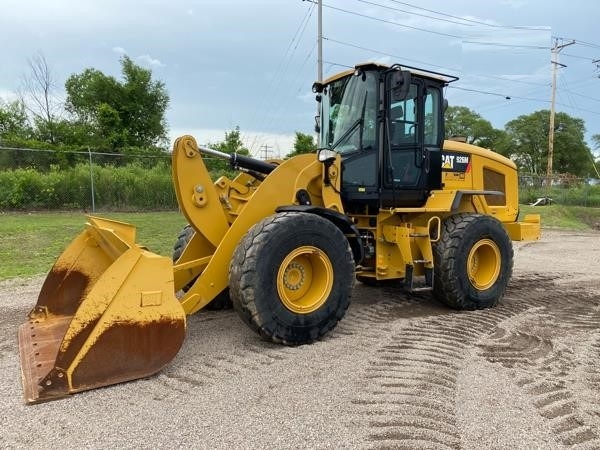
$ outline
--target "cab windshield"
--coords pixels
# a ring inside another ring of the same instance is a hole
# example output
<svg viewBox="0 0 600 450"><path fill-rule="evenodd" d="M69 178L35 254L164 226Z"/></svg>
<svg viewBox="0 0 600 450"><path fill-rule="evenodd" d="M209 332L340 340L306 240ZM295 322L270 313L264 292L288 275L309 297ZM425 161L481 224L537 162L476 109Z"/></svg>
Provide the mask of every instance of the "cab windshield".
<svg viewBox="0 0 600 450"><path fill-rule="evenodd" d="M377 96L377 78L374 72L364 72L359 75L350 75L329 84L323 94L321 105L321 124L320 145L343 154L354 152L363 149L375 148L376 140Z"/></svg>

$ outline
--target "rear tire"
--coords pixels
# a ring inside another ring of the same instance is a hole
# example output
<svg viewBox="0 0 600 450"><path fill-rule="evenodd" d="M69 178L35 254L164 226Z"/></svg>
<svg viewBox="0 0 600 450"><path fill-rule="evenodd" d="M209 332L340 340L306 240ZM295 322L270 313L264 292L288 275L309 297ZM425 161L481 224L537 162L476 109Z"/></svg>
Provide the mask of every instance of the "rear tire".
<svg viewBox="0 0 600 450"><path fill-rule="evenodd" d="M195 230L188 224L186 224L179 234L176 241L174 245L172 258L175 263L181 256L185 248L195 233Z"/></svg>
<svg viewBox="0 0 600 450"><path fill-rule="evenodd" d="M513 249L510 239L501 223L493 217L477 214L457 214L446 219L443 223L440 241L434 245L434 297L451 307L460 310L476 310L495 306L503 296L512 273L513 261Z"/></svg>
<svg viewBox="0 0 600 450"><path fill-rule="evenodd" d="M195 230L187 223L180 233L174 246L172 258L175 263L180 258L189 242L195 234ZM225 289L212 300L205 308L214 311L219 310L232 309L232 303L227 289ZM182 288L183 292L187 292L197 279L195 278Z"/></svg>
<svg viewBox="0 0 600 450"><path fill-rule="evenodd" d="M245 323L267 340L288 345L298 345L313 342L335 327L348 308L354 280L354 259L347 239L341 231L329 221L314 214L294 212L284 212L268 217L251 228L237 246L230 265L230 291L234 308Z"/></svg>

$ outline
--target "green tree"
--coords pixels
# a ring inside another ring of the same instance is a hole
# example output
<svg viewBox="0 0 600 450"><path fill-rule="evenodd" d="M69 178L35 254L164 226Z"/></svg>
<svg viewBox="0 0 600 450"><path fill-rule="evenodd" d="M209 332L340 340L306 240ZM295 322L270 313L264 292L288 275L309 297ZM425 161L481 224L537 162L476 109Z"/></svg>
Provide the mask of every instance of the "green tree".
<svg viewBox="0 0 600 450"><path fill-rule="evenodd" d="M465 138L467 143L496 150L496 148L504 137L504 131L495 129L490 122L481 117L479 114L464 106L449 106L445 113L445 132L446 138L457 137L461 137Z"/></svg>
<svg viewBox="0 0 600 450"><path fill-rule="evenodd" d="M296 131L295 135L294 146L294 150L286 156L288 157L292 157L297 155L316 152L317 148L313 135L306 134Z"/></svg>
<svg viewBox="0 0 600 450"><path fill-rule="evenodd" d="M165 114L169 99L163 82L153 80L151 71L138 66L128 57L124 56L121 60L123 82L92 68L85 69L82 73L70 76L65 85L67 93L66 108L75 118L80 131L87 132L88 144L98 147L104 147L116 152L123 147L152 147L166 144L167 138L167 128Z"/></svg>
<svg viewBox="0 0 600 450"><path fill-rule="evenodd" d="M596 155L594 152L593 156L594 160L594 171L596 178L600 178L600 155ZM599 150L600 148L600 134L596 134L592 136L592 140L594 148L594 150Z"/></svg>
<svg viewBox="0 0 600 450"><path fill-rule="evenodd" d="M249 151L244 145L241 138L241 134L239 126L237 126L232 130L225 132L225 140L215 143L209 143L208 146L216 150L226 153L231 154L235 153L247 156L251 154ZM235 173L231 168L228 161L217 157L207 156L204 158L209 171L213 172L214 176L217 177L222 175L231 176Z"/></svg>
<svg viewBox="0 0 600 450"><path fill-rule="evenodd" d="M521 170L535 174L545 174L548 160L548 136L550 112L546 110L540 110L528 115L523 115L507 123L505 128L510 140L511 149L510 154ZM593 170L591 163L592 159L591 151L584 141L585 128L584 121L578 118L574 118L563 112L555 114L555 124L553 154L553 172L558 173L567 173L578 176L589 176Z"/></svg>
<svg viewBox="0 0 600 450"><path fill-rule="evenodd" d="M236 153L244 155L250 155L249 151L244 145L241 138L241 134L239 126L237 126L232 130L225 133L225 140L214 144L210 144L211 147L222 152L230 154Z"/></svg>
<svg viewBox="0 0 600 450"><path fill-rule="evenodd" d="M592 140L594 144L594 149L600 149L600 134L596 134L592 136Z"/></svg>
<svg viewBox="0 0 600 450"><path fill-rule="evenodd" d="M0 100L0 139L4 142L11 142L18 138L23 139L29 138L31 134L31 130L25 108L23 102L18 100L6 103Z"/></svg>

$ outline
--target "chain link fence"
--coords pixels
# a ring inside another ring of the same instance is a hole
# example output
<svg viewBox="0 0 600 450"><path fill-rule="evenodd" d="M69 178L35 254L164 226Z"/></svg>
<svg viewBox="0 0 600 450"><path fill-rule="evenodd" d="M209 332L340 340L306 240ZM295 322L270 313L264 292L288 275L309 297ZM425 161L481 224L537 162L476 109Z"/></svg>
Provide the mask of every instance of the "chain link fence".
<svg viewBox="0 0 600 450"><path fill-rule="evenodd" d="M120 154L84 151L58 151L0 147L0 211L63 210L76 210L89 212L109 211L177 210L178 206L172 183L170 154ZM600 207L600 180L579 178L566 174L555 175L549 184L545 175L519 174L520 204L543 204L552 203L596 207ZM219 161L207 161L216 176L225 174L226 163Z"/></svg>
<svg viewBox="0 0 600 450"><path fill-rule="evenodd" d="M519 191L520 203L525 204L548 204L552 203L557 204L574 206L595 207L600 207L600 179L590 178L582 178L567 174L555 174L549 183L546 175L530 174L519 174Z"/></svg>
<svg viewBox="0 0 600 450"><path fill-rule="evenodd" d="M149 210L177 210L177 203L172 183L170 155L116 154L86 151L54 151L5 147L0 147L0 211L15 210L77 210L89 212L100 210L134 211Z"/></svg>

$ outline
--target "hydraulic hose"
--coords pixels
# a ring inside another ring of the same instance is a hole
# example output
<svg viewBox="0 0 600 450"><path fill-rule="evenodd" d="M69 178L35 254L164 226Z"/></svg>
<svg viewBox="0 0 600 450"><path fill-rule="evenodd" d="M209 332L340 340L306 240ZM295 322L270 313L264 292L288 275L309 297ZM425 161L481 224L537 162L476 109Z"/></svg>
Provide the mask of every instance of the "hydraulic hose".
<svg viewBox="0 0 600 450"><path fill-rule="evenodd" d="M243 169L256 172L267 175L273 171L277 166L274 164L258 159L235 153L231 154L212 149L207 147L199 146L200 152L223 159L228 160L232 168L237 169Z"/></svg>

